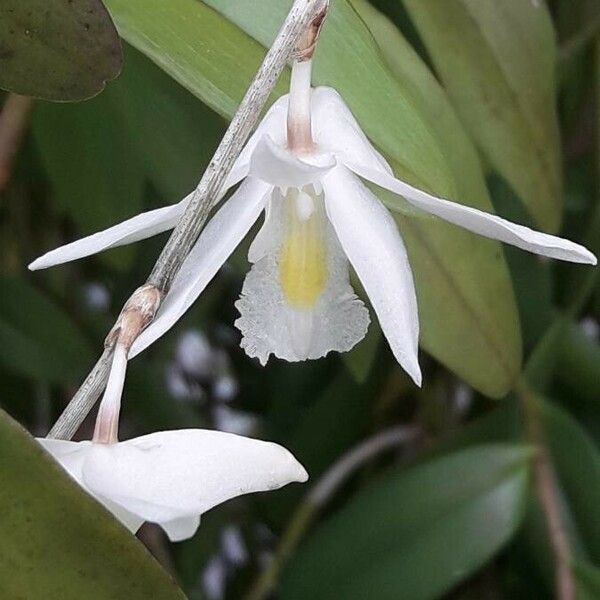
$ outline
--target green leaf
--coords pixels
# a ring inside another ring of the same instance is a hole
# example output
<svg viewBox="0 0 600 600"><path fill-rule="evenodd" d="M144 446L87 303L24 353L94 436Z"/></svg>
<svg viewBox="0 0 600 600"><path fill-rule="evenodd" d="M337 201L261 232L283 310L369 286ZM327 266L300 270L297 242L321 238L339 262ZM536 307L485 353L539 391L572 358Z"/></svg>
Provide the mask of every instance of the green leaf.
<svg viewBox="0 0 600 600"><path fill-rule="evenodd" d="M502 396L509 390L520 367L520 335L515 304L508 272L499 246L432 219L407 219L399 216L415 272L423 326L422 344L428 351L482 392L492 396ZM439 139L434 123L438 119L421 100L424 94L415 94L415 84L397 80L383 61L371 34L347 2L341 0L333 4L322 34L315 65L315 83L334 85L344 97L369 136L392 161L397 173L419 186L486 210L492 210L482 178L471 151L457 148L465 141L464 135L452 146ZM219 113L230 118L264 55L264 49L204 3L193 0L108 0L107 4L122 35L172 76ZM283 20L289 2L263 2L211 0L210 4L265 45L270 43ZM447 159L456 152L471 156L472 162L459 171L459 161ZM413 68L423 70L426 66L415 60ZM285 92L285 84L279 84L277 94Z"/></svg>
<svg viewBox="0 0 600 600"><path fill-rule="evenodd" d="M556 110L555 76L556 48L551 19L545 4L517 0L403 0L421 36L443 83L463 122L491 164L514 188L539 226L555 232L561 223L562 183L559 132Z"/></svg>
<svg viewBox="0 0 600 600"><path fill-rule="evenodd" d="M0 88L21 94L56 101L79 101L94 96L103 90L106 82L117 77L121 69L122 55L119 37L105 8L100 0L3 0L0 9Z"/></svg>
<svg viewBox="0 0 600 600"><path fill-rule="evenodd" d="M93 356L90 346L68 315L24 279L7 276L0 278L0 363L16 373L52 382L67 382L80 375L92 362Z"/></svg>
<svg viewBox="0 0 600 600"><path fill-rule="evenodd" d="M263 48L199 0L171 0L167 3L160 0L107 0L105 3L115 22L122 37L157 64L173 78L222 116L231 118L264 56ZM281 81L276 88L276 97L286 92L286 85Z"/></svg>
<svg viewBox="0 0 600 600"><path fill-rule="evenodd" d="M349 600L375 597L379 599L425 600L438 598L480 567L510 540L520 522L527 485L530 451L520 446L490 445L476 447L419 465L407 471L393 471L357 494L348 504L321 526L301 548L284 574L281 600L342 598Z"/></svg>
<svg viewBox="0 0 600 600"><path fill-rule="evenodd" d="M116 521L103 507L82 491L52 458L44 452L34 439L4 412L0 410L0 511L2 515L0 522L0 596L7 599L48 600L113 600L121 597L130 600L183 600L184 596L139 542Z"/></svg>
<svg viewBox="0 0 600 600"><path fill-rule="evenodd" d="M582 427L571 415L554 403L538 397L537 402L544 438L550 453L562 510L561 518L575 556L600 564L600 524L595 516L600 502L600 455L597 448ZM517 402L510 401L464 428L454 438L434 449L437 454L488 442L515 443L524 439L526 435L522 409ZM553 559L547 537L546 524L533 498L525 521L527 542L538 568L551 588L553 580Z"/></svg>
<svg viewBox="0 0 600 600"><path fill-rule="evenodd" d="M144 185L144 174L138 161L138 153L130 140L122 119L110 103L111 89L96 99L77 105L63 105L41 104L37 106L33 121L33 133L43 165L47 171L54 200L64 214L72 218L78 227L80 235L92 233L135 215L141 210ZM132 249L127 250L124 255L122 250L102 256L118 265L123 262L123 258L131 255Z"/></svg>
<svg viewBox="0 0 600 600"><path fill-rule="evenodd" d="M585 432L573 417L553 403L545 402L542 405L542 415L554 465L567 501L572 518L586 547L586 551L595 563L600 564L600 522L596 516L597 508L600 504L600 455L597 448Z"/></svg>

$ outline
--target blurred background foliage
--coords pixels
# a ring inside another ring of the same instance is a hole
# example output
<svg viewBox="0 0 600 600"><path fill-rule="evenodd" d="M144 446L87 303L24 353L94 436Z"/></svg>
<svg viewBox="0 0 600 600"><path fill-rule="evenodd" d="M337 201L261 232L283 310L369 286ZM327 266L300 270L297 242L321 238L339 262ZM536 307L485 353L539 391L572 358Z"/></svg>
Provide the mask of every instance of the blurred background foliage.
<svg viewBox="0 0 600 600"><path fill-rule="evenodd" d="M573 581L578 600L600 599L600 292L595 269L555 263L481 239L408 210L400 200L382 194L406 240L417 283L422 329L424 388L416 389L395 363L374 322L366 339L350 353L299 365L272 360L264 370L240 351L234 304L248 268L244 243L177 327L131 364L123 405L122 438L168 428L211 427L274 440L291 449L311 473L311 482L271 494L238 499L208 513L194 539L171 546L160 531L147 524L138 536L189 599L265 598L449 600L575 598L556 586ZM30 274L25 265L46 250L146 209L174 203L195 186L291 2L275 0L105 0L123 41L122 52L100 0L75 1L73 10L54 14L64 36L59 52L39 53L39 38L52 45L40 1L4 2L0 11L0 88L47 99L76 100L98 93L123 65L121 74L93 99L75 103L34 102L4 93L0 127L0 474L0 590L5 598L80 598L83 589L87 598L181 598L181 593L128 535L58 472L10 417L38 436L46 433L83 379L127 296L148 275L167 234L46 272ZM594 0L334 0L315 58L315 83L335 86L345 98L363 127L400 176L434 192L579 241L600 253L600 4ZM89 438L93 416L82 426L77 439ZM275 93L285 93L286 73ZM80 36L80 24L96 42Z"/></svg>

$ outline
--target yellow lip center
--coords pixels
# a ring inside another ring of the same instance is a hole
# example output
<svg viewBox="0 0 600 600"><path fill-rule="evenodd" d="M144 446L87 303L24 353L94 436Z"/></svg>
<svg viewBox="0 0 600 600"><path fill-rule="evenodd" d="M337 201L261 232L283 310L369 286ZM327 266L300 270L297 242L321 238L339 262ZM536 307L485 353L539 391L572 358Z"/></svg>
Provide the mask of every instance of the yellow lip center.
<svg viewBox="0 0 600 600"><path fill-rule="evenodd" d="M279 280L284 296L289 304L298 308L308 308L314 305L325 285L327 277L326 254L323 229L324 225L322 212L313 206L311 214L307 217L306 212L306 202L319 203L317 199L297 190L290 190L286 196L287 230L279 255Z"/></svg>

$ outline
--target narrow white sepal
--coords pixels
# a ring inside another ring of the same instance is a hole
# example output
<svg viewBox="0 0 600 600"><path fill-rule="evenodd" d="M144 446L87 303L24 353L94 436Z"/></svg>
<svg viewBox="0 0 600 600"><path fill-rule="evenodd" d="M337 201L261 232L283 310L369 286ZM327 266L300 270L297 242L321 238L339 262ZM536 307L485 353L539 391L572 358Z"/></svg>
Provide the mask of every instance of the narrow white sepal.
<svg viewBox="0 0 600 600"><path fill-rule="evenodd" d="M374 195L351 173L344 166L338 166L323 179L325 202L327 213L344 251L362 283L365 290L378 317L382 330L388 341L395 357L417 385L421 385L421 373L418 361L418 346L419 326L417 304L412 274L405 248L393 218Z"/></svg>
<svg viewBox="0 0 600 600"><path fill-rule="evenodd" d="M248 177L212 218L198 239L174 280L170 290L161 305L156 317L149 327L142 332L131 348L129 357L134 357L170 329L187 310L205 288L241 241L262 212L272 190L271 186L252 177Z"/></svg>
<svg viewBox="0 0 600 600"><path fill-rule="evenodd" d="M174 227L185 210L192 195L191 194L177 204L141 213L117 225L65 245L48 252L35 260L29 266L30 270L42 269L79 259L98 253L105 250L135 242L158 234Z"/></svg>
<svg viewBox="0 0 600 600"><path fill-rule="evenodd" d="M383 188L391 191L403 197L415 207L477 234L506 243L539 255L570 262L596 265L597 260L593 253L584 247L567 239L533 230L527 227L513 223L498 216L484 212L474 208L433 196L399 180L389 174L358 164L346 163L347 167L361 177Z"/></svg>
<svg viewBox="0 0 600 600"><path fill-rule="evenodd" d="M113 248L143 240L168 230L174 228L186 209L194 191L186 196L183 200L176 204L141 213L129 219L109 228L65 245L48 252L35 260L27 267L31 270L38 270L76 260ZM241 157L236 162L225 182L224 188L218 200L231 188L247 176L249 168L249 160Z"/></svg>
<svg viewBox="0 0 600 600"><path fill-rule="evenodd" d="M142 521L156 522L163 527L172 540L182 540L192 536L200 521L200 515L213 507L234 497L249 493L277 489L292 482L305 482L308 476L305 470L289 451L279 445L216 431L202 430L180 430L159 432L115 444L99 444L40 439L40 443L60 462L83 488L101 502L135 533ZM70 461L70 470L65 463Z"/></svg>

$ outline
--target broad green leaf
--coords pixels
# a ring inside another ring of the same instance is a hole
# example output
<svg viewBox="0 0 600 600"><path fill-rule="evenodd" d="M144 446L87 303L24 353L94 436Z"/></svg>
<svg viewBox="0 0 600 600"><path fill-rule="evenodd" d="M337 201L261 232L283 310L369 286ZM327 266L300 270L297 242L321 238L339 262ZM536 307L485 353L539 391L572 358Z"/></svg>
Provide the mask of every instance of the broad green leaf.
<svg viewBox="0 0 600 600"><path fill-rule="evenodd" d="M94 357L89 344L69 316L44 295L29 284L25 279L7 276L0 278L0 362L10 370L23 375L52 382L67 382L80 375L89 366Z"/></svg>
<svg viewBox="0 0 600 600"><path fill-rule="evenodd" d="M432 219L401 219L416 277L422 320L422 345L437 358L486 394L499 397L507 393L520 366L520 334L513 294L506 266L499 246ZM436 114L430 114L414 94L414 87L397 80L384 63L370 33L347 2L341 0L333 4L320 41L315 66L315 83L333 85L340 91L371 138L390 157L397 172L414 183L438 193L492 211L482 179L473 180L471 167L456 174L446 157L457 150L441 143L435 133ZM174 0L168 4L157 0L109 0L107 4L123 36L207 104L224 116L231 117L264 54L264 49L204 3L193 0ZM289 2L234 2L211 0L210 4L265 45L270 42L283 19ZM285 91L285 85L279 84L277 94ZM416 68L426 68L415 61Z"/></svg>
<svg viewBox="0 0 600 600"><path fill-rule="evenodd" d="M56 101L77 101L92 97L102 91L106 82L116 77L121 70L122 56L120 42L114 26L101 0L2 0L0 7L0 88L21 94Z"/></svg>
<svg viewBox="0 0 600 600"><path fill-rule="evenodd" d="M526 493L530 452L521 446L490 445L478 446L421 464L406 471L393 471L361 491L317 530L300 549L284 573L281 600L342 598L349 600L375 597L379 599L425 600L438 598L483 565L510 540L519 524Z"/></svg>
<svg viewBox="0 0 600 600"><path fill-rule="evenodd" d="M144 185L144 175L139 163L137 148L130 141L122 119L109 100L114 90L110 89L96 99L77 105L63 105L39 104L34 114L33 132L42 162L49 177L53 198L63 213L70 217L78 227L78 237L106 228L121 220L133 216L141 210ZM117 265L132 250L102 255Z"/></svg>
<svg viewBox="0 0 600 600"><path fill-rule="evenodd" d="M0 410L0 513L0 597L8 599L47 600L110 600L126 598L130 600L183 600L184 596L138 541L127 531L99 504L81 490L28 433Z"/></svg>
<svg viewBox="0 0 600 600"><path fill-rule="evenodd" d="M555 76L556 48L551 19L544 3L517 0L403 0L405 5L423 39L432 60L463 122L491 164L514 188L539 226L555 232L560 224L562 200L562 182L559 131L556 112Z"/></svg>
<svg viewBox="0 0 600 600"><path fill-rule="evenodd" d="M152 60L172 77L219 114L227 118L232 117L264 55L263 48L199 0L171 0L167 3L160 0L107 0L105 3L113 18L122 37ZM276 97L285 92L286 86L281 82L276 89Z"/></svg>
<svg viewBox="0 0 600 600"><path fill-rule="evenodd" d="M597 507L600 502L600 454L589 436L572 416L556 404L538 397L537 401L544 437L550 453L562 510L561 518L568 535L570 544L576 557L591 560L600 565L600 525L596 517ZM517 402L510 401L464 428L454 438L435 449L436 457L442 453L487 442L513 443L526 439L526 425L523 421L523 411ZM553 559L549 549L545 523L532 497L526 520L526 532L527 544L541 574L551 589L553 580Z"/></svg>

